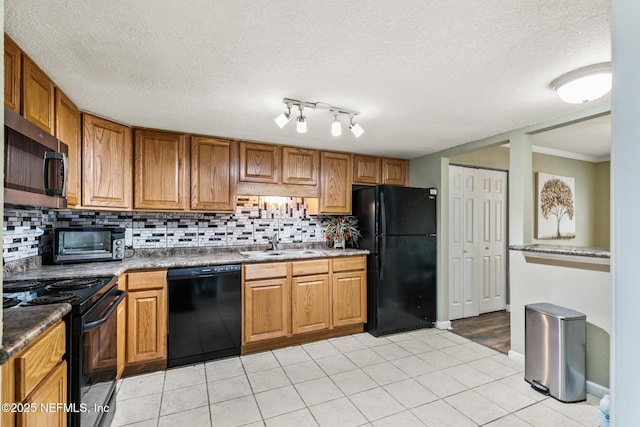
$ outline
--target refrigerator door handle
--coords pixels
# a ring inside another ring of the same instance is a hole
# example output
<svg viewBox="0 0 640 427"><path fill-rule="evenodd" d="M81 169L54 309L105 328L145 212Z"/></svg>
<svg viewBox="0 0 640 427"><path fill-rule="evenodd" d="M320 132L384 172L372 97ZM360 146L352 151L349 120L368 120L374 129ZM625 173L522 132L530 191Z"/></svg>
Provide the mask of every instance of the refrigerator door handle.
<svg viewBox="0 0 640 427"><path fill-rule="evenodd" d="M437 234L435 233L431 233L426 235L429 237L437 237Z"/></svg>

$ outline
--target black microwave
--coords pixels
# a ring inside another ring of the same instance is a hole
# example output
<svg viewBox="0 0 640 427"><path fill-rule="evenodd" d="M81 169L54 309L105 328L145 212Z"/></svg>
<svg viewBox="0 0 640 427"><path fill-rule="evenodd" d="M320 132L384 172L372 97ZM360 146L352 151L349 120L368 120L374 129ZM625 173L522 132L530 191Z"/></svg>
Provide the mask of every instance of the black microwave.
<svg viewBox="0 0 640 427"><path fill-rule="evenodd" d="M125 257L125 228L117 227L72 227L70 228L55 228L54 235L53 262L58 264L121 260Z"/></svg>
<svg viewBox="0 0 640 427"><path fill-rule="evenodd" d="M9 204L58 208L67 208L68 146L5 106L4 171L4 202Z"/></svg>

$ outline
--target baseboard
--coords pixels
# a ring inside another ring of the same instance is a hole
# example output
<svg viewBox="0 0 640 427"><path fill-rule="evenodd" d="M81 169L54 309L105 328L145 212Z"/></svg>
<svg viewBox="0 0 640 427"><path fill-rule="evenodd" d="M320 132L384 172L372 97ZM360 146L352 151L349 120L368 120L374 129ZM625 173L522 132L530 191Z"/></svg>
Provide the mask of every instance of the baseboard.
<svg viewBox="0 0 640 427"><path fill-rule="evenodd" d="M507 304L506 307L506 311L508 312L512 311L511 310L510 304Z"/></svg>
<svg viewBox="0 0 640 427"><path fill-rule="evenodd" d="M451 321L437 321L435 326L437 329L446 330L452 330Z"/></svg>
<svg viewBox="0 0 640 427"><path fill-rule="evenodd" d="M604 396L606 394L610 394L610 389L601 385L590 381L586 381L586 392L600 398Z"/></svg>
<svg viewBox="0 0 640 427"><path fill-rule="evenodd" d="M508 355L509 359L524 366L524 364L525 358L523 354L516 352L512 350L509 350Z"/></svg>

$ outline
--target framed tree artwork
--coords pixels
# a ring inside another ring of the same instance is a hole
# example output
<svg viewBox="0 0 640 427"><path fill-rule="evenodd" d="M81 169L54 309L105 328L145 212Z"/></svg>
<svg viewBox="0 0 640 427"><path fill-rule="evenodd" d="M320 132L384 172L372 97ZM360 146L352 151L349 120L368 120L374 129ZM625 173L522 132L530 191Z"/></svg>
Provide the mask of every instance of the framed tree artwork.
<svg viewBox="0 0 640 427"><path fill-rule="evenodd" d="M571 239L575 238L576 229L575 224L575 179L572 177L567 177L537 172L537 239Z"/></svg>

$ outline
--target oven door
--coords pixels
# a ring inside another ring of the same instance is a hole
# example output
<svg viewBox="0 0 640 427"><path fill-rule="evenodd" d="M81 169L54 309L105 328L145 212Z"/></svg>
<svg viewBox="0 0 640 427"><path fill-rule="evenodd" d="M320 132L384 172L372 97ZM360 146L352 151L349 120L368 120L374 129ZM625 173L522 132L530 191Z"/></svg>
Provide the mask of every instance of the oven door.
<svg viewBox="0 0 640 427"><path fill-rule="evenodd" d="M114 414L115 408L107 408L114 394L117 372L117 306L126 296L126 292L118 290L114 287L101 299L99 303L82 317L82 325L80 345L79 363L76 367L80 375L76 378L79 383L79 401L74 402L80 409L80 425L84 427L104 425L102 418L111 418Z"/></svg>

